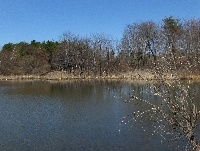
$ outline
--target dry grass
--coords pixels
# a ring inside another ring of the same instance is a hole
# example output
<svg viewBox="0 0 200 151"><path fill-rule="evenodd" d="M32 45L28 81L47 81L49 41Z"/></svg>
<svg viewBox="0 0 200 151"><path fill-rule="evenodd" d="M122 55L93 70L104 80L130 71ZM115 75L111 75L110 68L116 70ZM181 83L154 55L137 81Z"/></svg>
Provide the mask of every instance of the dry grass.
<svg viewBox="0 0 200 151"><path fill-rule="evenodd" d="M130 72L115 74L107 76L82 76L75 76L71 74L68 74L64 71L55 71L51 72L41 75L19 75L13 76L15 75L7 76L0 75L0 80L63 80L82 79L114 79L121 79L130 81L135 80L142 80L149 81L156 80L160 79L158 75L156 75L154 71L150 70L135 70L131 72ZM196 80L200 80L200 75L191 75L185 76L185 73L184 75L179 73L175 74L167 73L163 73L161 78L167 80L186 79Z"/></svg>

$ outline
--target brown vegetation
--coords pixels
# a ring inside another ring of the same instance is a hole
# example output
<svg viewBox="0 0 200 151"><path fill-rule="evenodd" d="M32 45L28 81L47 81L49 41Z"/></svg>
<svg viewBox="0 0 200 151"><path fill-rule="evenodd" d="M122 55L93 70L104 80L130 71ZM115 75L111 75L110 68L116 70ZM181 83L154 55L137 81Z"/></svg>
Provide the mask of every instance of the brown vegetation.
<svg viewBox="0 0 200 151"><path fill-rule="evenodd" d="M61 38L60 42L49 41L43 42L37 42L34 40L30 43L22 42L15 44L9 43L4 45L0 54L0 75L6 76L17 75L45 75L45 73L51 73L55 71L65 71L66 73L64 77L70 78L111 77L119 77L128 76L137 79L154 79L158 78L151 75L155 71L159 71L154 68L165 68L162 72L166 79L185 78L191 77L194 78L200 74L200 42L200 21L197 19L186 20L182 22L180 20L170 17L164 19L162 26L151 21L131 24L125 28L122 39L118 42L108 36L95 34L89 37L80 37L71 33L65 33Z"/></svg>
<svg viewBox="0 0 200 151"><path fill-rule="evenodd" d="M115 79L122 80L142 80L146 81L165 80L200 80L200 76L198 75L189 75L177 73L176 75L168 73L163 73L162 78L157 75L156 76L156 72L152 70L133 70L135 71L121 73L110 75L107 76L106 74L101 76L89 76L82 74L84 75L77 75L69 74L65 71L56 71L48 72L43 74L37 75L12 75L6 76L2 75L0 76L0 80L65 80L80 79L78 80L85 79L106 79L106 80L110 79L117 80Z"/></svg>

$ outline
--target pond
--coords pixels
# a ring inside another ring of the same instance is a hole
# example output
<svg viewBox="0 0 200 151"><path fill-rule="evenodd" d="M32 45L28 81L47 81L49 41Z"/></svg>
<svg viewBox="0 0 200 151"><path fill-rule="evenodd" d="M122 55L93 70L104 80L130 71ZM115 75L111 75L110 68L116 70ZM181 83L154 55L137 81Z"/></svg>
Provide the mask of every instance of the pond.
<svg viewBox="0 0 200 151"><path fill-rule="evenodd" d="M121 92L127 93L131 93L133 89L138 92L145 87L143 84L131 83L116 81L64 81L60 82L52 81L0 81L0 150L9 151L20 151L27 150L42 151L49 150L47 151L90 150L98 150L102 151L109 150L119 151L130 150L161 150L174 150L174 146L163 140L160 135L151 136L147 135L141 128L141 124L133 123L122 124L122 118L134 111L139 110L146 107L141 104L135 107L133 103L125 103L123 99L126 99ZM199 83L194 83L192 88L197 92L196 101L200 92ZM148 120L146 124L148 126Z"/></svg>

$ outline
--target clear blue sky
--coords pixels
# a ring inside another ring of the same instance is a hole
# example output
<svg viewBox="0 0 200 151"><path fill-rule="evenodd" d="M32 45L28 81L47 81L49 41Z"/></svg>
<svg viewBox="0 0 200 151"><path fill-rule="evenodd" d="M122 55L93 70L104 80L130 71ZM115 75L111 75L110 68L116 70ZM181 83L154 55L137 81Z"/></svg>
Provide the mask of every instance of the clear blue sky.
<svg viewBox="0 0 200 151"><path fill-rule="evenodd" d="M181 19L200 18L200 0L0 0L0 46L3 46L4 44L9 42L16 43L23 41L29 42L32 40L40 41L49 40L53 40L57 41L62 34L67 31L70 31L81 36L97 33L103 33L111 35L115 38L121 38L123 31L127 24L130 24L134 22L139 22L151 20L159 23L166 17L173 16Z"/></svg>

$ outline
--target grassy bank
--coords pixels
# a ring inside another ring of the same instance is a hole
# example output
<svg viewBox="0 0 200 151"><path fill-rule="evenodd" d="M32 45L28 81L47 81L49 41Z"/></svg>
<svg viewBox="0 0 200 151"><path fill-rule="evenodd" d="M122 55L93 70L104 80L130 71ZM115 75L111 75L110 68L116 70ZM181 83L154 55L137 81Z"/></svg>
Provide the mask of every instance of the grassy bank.
<svg viewBox="0 0 200 151"><path fill-rule="evenodd" d="M162 75L160 76L156 74L155 73L154 71L146 70L135 70L131 72L129 72L116 74L105 76L107 75L99 76L95 76L77 75L75 76L71 74L69 74L64 71L54 71L50 72L40 75L16 75L6 76L0 75L0 80L64 80L83 79L115 79L134 80L157 80L161 79L170 80L185 79L196 80L200 80L200 75L195 75L178 72L176 73L162 73Z"/></svg>

